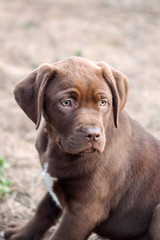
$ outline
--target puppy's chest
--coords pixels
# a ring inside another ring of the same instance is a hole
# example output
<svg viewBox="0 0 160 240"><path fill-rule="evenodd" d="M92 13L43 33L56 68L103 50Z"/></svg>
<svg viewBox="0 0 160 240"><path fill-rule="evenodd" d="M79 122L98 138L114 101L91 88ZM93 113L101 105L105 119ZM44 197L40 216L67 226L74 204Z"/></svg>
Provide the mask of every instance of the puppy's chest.
<svg viewBox="0 0 160 240"><path fill-rule="evenodd" d="M44 177L44 182L46 186L46 188L52 198L52 199L56 204L58 207L62 208L62 207L57 196L54 191L54 187L56 184L58 180L58 179L51 176L48 170L48 164L49 163L45 162L43 168L44 166L44 169L42 173L43 179Z"/></svg>

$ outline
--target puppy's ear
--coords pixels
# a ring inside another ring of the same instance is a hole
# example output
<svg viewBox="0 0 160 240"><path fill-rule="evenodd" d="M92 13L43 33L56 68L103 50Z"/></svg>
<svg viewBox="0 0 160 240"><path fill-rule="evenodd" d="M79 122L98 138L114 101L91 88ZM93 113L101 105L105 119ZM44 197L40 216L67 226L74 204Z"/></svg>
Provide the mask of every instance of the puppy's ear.
<svg viewBox="0 0 160 240"><path fill-rule="evenodd" d="M113 105L114 123L117 128L118 126L118 117L120 113L124 107L126 103L128 96L128 94L129 86L127 77L122 73L112 68L108 65L104 63L102 63L102 73L104 78L111 90L113 98Z"/></svg>
<svg viewBox="0 0 160 240"><path fill-rule="evenodd" d="M32 72L22 80L17 83L15 87L14 94L16 100L18 104L26 114L36 125L37 130L40 124L42 108L43 107L43 103L45 88L49 80L54 76L55 70L54 65L44 64Z"/></svg>

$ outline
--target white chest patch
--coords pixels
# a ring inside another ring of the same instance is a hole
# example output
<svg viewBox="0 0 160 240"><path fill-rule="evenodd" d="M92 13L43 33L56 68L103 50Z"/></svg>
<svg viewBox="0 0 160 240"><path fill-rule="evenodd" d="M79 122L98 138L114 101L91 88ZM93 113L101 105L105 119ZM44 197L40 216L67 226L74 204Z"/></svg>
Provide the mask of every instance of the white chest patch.
<svg viewBox="0 0 160 240"><path fill-rule="evenodd" d="M50 175L47 171L48 167L48 163L46 161L44 164L44 171L42 173L44 180L47 190L50 194L53 200L56 204L58 207L62 208L62 207L56 195L53 191L54 182L58 180L57 179L50 176Z"/></svg>

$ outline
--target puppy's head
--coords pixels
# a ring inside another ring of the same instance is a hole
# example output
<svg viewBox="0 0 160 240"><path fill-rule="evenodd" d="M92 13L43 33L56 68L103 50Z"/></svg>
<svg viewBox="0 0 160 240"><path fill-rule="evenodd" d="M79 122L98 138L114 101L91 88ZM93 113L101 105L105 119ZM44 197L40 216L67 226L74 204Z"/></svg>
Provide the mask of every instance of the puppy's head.
<svg viewBox="0 0 160 240"><path fill-rule="evenodd" d="M128 93L128 82L126 77L121 73L113 69L105 63L95 63L79 57L71 57L52 65L50 64L44 64L42 65L30 74L23 80L17 83L14 93L17 102L30 119L35 123L38 129L40 122L42 112L46 123L46 128L53 141L57 143L60 148L64 151L72 154L89 153L96 151L103 152L106 140L106 131L109 121L113 121L116 128L118 125L118 117L126 102Z"/></svg>

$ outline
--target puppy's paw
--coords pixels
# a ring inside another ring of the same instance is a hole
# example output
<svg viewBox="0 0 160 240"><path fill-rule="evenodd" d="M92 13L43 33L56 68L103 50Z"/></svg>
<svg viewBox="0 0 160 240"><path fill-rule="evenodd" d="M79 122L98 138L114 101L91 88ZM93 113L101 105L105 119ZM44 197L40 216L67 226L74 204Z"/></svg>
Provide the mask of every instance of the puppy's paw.
<svg viewBox="0 0 160 240"><path fill-rule="evenodd" d="M3 238L1 239L12 240L30 240L34 239L34 235L32 230L31 232L31 229L28 229L28 226L24 224L16 223L12 223L14 224L10 224L5 231L1 233Z"/></svg>

